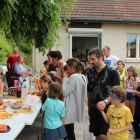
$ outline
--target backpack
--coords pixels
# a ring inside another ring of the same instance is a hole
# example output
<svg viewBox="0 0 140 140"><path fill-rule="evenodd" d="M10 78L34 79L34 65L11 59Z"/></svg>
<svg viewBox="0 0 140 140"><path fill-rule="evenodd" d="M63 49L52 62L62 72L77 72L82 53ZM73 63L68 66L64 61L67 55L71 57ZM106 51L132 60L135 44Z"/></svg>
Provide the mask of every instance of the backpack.
<svg viewBox="0 0 140 140"><path fill-rule="evenodd" d="M92 90L90 105L92 108L96 108L97 104L98 101L95 100L97 95L97 93L100 97L101 101L105 100L108 96L109 98L110 93L109 90L111 86L112 85L107 85L106 80L108 77L108 70L112 70L110 69L114 70L110 67L108 66L105 67L107 68L103 71L102 71L100 76L98 78L97 75L95 72L95 69L91 68L93 69L89 69L88 74L89 72L90 87ZM103 95L102 91L105 90L106 90L107 93L106 96L103 96Z"/></svg>

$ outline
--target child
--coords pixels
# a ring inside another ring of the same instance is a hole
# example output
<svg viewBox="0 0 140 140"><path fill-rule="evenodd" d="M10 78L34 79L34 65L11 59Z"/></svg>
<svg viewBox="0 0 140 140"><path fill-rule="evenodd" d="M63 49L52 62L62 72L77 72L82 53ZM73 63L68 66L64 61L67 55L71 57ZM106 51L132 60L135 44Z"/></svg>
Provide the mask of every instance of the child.
<svg viewBox="0 0 140 140"><path fill-rule="evenodd" d="M46 69L47 70L42 69L41 68L40 73L47 74L49 71L49 61L47 60L45 61L43 62L45 63L43 63Z"/></svg>
<svg viewBox="0 0 140 140"><path fill-rule="evenodd" d="M43 106L42 105L42 110L45 111L44 120L45 120L44 127L45 127L43 137L42 135L42 140L56 140L64 138L67 135L65 129L63 125L64 125L65 115L65 107L63 102L59 100L59 98L61 94L61 87L59 83L55 82L54 82L49 85L48 97Z"/></svg>
<svg viewBox="0 0 140 140"><path fill-rule="evenodd" d="M126 92L123 87L119 86L115 86L110 89L111 99L111 103L114 104L109 107L106 115L103 110L102 113L103 117L107 124L110 124L110 127L107 134L108 140L128 140L129 133L128 131L131 127L131 122L133 122L133 118L130 109L124 105L124 103L126 96Z"/></svg>

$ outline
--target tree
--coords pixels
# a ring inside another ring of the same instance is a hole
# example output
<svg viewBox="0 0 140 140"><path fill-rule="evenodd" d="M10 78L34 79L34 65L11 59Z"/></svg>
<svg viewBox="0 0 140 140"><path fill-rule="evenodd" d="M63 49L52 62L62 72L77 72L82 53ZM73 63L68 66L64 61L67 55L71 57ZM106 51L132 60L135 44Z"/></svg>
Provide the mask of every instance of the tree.
<svg viewBox="0 0 140 140"><path fill-rule="evenodd" d="M76 0L54 0L53 4L51 1L53 0L4 0L0 0L0 18L1 16L0 23L0 27L5 33L7 38L12 38L16 41L14 42L19 42L19 39L23 39L27 44L31 44L32 43L32 39L35 38L36 48L38 48L40 52L45 52L45 50L51 46L54 46L57 41L57 46L61 45L61 39L58 34L59 28L62 24L62 21L60 17L61 10L65 10L66 18L69 18L69 11L74 8Z"/></svg>

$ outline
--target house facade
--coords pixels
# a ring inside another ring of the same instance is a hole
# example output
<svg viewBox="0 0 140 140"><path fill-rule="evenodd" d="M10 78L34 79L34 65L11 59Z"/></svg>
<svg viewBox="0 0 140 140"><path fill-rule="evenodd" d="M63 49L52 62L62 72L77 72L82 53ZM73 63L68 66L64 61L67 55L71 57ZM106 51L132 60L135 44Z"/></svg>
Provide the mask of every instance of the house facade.
<svg viewBox="0 0 140 140"><path fill-rule="evenodd" d="M56 46L52 47L52 50L56 50L56 49L61 51L63 56L63 60L65 61L69 58L74 57L76 53L79 60L85 62L87 61L87 54L89 50L95 47L103 48L105 46L111 46L111 54L112 54L125 62L126 66L127 67L131 65L135 66L140 64L140 7L140 1L136 0L130 1L132 0L111 0L113 1L107 0L93 0L95 1L90 0L86 1L87 0L77 0L76 7L71 13L71 18L69 26L63 25L61 29L62 33L59 33L63 47L56 48ZM47 59L46 55L42 56L42 53L39 53L37 49L34 48L33 55L33 65L39 73L40 68L43 68L43 62ZM64 15L63 11L61 14L62 20L63 20ZM46 53L47 54L49 50L47 50Z"/></svg>

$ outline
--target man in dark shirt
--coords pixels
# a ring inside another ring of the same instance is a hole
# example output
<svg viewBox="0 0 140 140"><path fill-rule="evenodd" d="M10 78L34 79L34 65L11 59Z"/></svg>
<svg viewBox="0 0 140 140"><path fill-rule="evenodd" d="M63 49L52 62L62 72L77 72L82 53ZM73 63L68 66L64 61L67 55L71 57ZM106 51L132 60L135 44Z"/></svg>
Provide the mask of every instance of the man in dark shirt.
<svg viewBox="0 0 140 140"><path fill-rule="evenodd" d="M109 128L109 126L104 120L100 111L104 110L106 112L110 104L109 90L111 86L120 85L120 80L118 72L115 69L111 68L104 63L104 58L103 51L99 48L95 48L91 50L90 50L88 54L90 58L90 63L92 64L93 68L88 69L87 75L88 81L87 89L88 93L88 108L90 119L90 132L91 132L96 136L96 140L107 140L107 132Z"/></svg>
<svg viewBox="0 0 140 140"><path fill-rule="evenodd" d="M134 116L133 119L134 117L134 122L132 124L134 129L135 135L136 133L136 138L134 139L140 140L140 125L139 127L140 121L140 85L138 85L137 90L134 90L133 92L133 96L135 96L135 101L136 105L135 106L135 111Z"/></svg>

